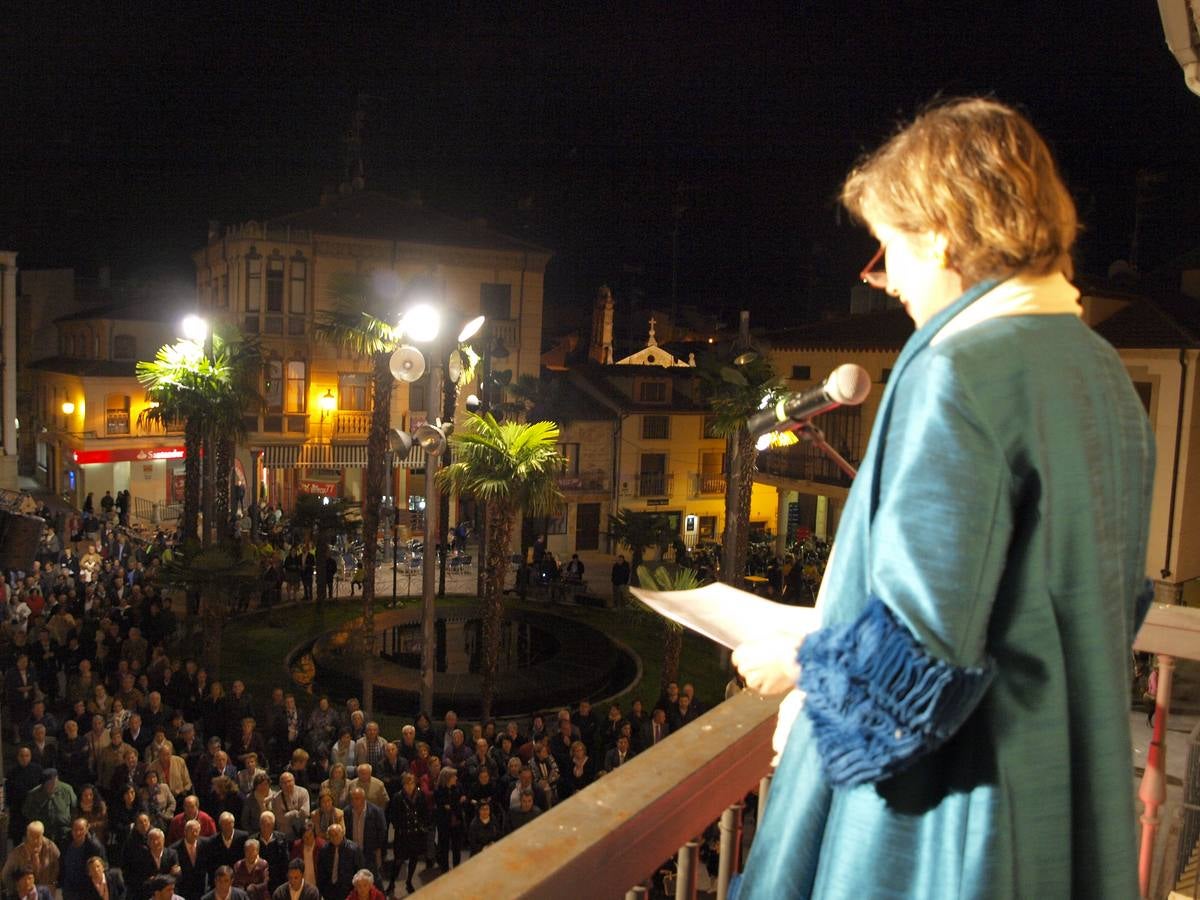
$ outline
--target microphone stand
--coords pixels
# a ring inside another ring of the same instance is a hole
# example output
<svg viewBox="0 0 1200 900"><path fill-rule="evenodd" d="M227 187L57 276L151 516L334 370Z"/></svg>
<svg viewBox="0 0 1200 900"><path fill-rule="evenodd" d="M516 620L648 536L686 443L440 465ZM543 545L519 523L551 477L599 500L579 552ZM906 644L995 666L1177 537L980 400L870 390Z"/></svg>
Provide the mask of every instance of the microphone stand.
<svg viewBox="0 0 1200 900"><path fill-rule="evenodd" d="M807 441L827 455L840 470L852 480L857 476L857 470L852 466L831 446L826 441L822 431L809 420L800 423L793 429L803 440Z"/></svg>

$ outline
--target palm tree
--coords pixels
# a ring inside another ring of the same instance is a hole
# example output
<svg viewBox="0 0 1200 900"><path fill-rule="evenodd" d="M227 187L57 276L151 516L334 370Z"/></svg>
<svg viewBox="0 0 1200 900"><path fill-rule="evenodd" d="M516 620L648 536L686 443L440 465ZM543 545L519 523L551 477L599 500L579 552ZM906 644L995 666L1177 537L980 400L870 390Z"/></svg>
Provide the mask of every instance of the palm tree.
<svg viewBox="0 0 1200 900"><path fill-rule="evenodd" d="M632 570L636 573L640 573L645 552L652 547L657 547L661 554L673 547L679 550L682 544L668 517L660 513L640 512L621 510L615 515L609 515L609 534L612 541L630 548Z"/></svg>
<svg viewBox="0 0 1200 900"><path fill-rule="evenodd" d="M231 539L236 532L230 509L232 465L235 446L247 437L246 414L254 411L264 403L256 390L262 362L258 341L236 332L228 337L214 336L213 347L214 373L219 377L218 388L207 417L208 431L205 441L206 448L211 448L214 468L213 512L212 521L218 541Z"/></svg>
<svg viewBox="0 0 1200 900"><path fill-rule="evenodd" d="M229 613L229 600L240 595L242 591L259 580L260 568L253 556L244 557L235 545L212 545L204 548L194 541L159 567L157 578L162 584L198 594L204 659L211 672L220 665L224 621Z"/></svg>
<svg viewBox="0 0 1200 900"><path fill-rule="evenodd" d="M363 565L366 576L363 585L363 706L368 718L373 710L373 686L371 676L375 644L374 624L375 578L378 554L378 534L381 498L387 493L387 437L390 426L392 390L395 382L389 367L390 356L398 345L398 332L389 322L397 312L389 307L391 301L379 296L368 275L339 275L331 281L330 292L335 307L317 319L315 332L318 339L334 344L354 355L367 358L371 364L372 394L372 413L367 445L365 500L363 510Z"/></svg>
<svg viewBox="0 0 1200 900"><path fill-rule="evenodd" d="M560 506L563 498L556 481L563 462L557 448L559 429L553 422L519 423L499 423L491 414L469 415L463 427L452 434L450 442L457 459L438 474L440 487L486 503L487 573L484 589L483 658L481 697L484 719L491 717L499 655L503 606L503 585L508 569L511 536L519 514L544 515Z"/></svg>
<svg viewBox="0 0 1200 900"><path fill-rule="evenodd" d="M207 416L217 398L218 380L212 360L193 342L181 341L161 347L152 361L140 361L137 365L137 378L146 387L150 405L138 415L139 424L154 423L165 427L180 420L184 421L185 463L184 505L181 529L183 544L198 540L197 523L200 506L202 449L206 430Z"/></svg>
<svg viewBox="0 0 1200 900"><path fill-rule="evenodd" d="M691 590L703 586L695 570L660 563L652 568L640 564L636 570L639 582L643 586L661 591ZM667 685L672 682L678 682L682 648L683 626L661 615L663 629L663 660L660 675L660 691L665 693Z"/></svg>
<svg viewBox="0 0 1200 900"><path fill-rule="evenodd" d="M726 526L722 562L721 580L734 586L739 586L746 567L750 508L757 454L754 438L744 426L748 417L778 399L783 382L775 376L772 366L764 357L755 355L741 364L725 365L710 360L698 369L707 389L708 399L714 418L713 432L726 438Z"/></svg>

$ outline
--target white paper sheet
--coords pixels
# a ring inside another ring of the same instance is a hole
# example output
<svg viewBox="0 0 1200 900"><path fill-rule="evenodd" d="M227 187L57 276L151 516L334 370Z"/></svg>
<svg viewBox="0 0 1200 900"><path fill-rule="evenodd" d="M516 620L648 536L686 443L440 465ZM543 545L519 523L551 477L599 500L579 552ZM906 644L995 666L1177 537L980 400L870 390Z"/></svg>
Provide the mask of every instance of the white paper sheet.
<svg viewBox="0 0 1200 900"><path fill-rule="evenodd" d="M791 606L775 602L721 583L714 583L694 590L660 591L631 587L630 591L638 599L662 615L731 649L747 641L775 637L792 637L798 647L802 638L819 627L819 618L815 608Z"/></svg>

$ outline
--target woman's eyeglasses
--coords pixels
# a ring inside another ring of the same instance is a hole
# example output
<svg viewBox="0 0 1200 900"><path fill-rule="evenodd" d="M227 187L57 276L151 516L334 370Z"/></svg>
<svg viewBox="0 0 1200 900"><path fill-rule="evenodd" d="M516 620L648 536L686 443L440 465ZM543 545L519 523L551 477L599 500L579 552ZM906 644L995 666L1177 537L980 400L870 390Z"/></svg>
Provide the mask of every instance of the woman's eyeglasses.
<svg viewBox="0 0 1200 900"><path fill-rule="evenodd" d="M876 289L885 290L887 286L887 273L884 267L877 268L883 259L886 249L886 245L880 244L879 248L860 272L860 281Z"/></svg>

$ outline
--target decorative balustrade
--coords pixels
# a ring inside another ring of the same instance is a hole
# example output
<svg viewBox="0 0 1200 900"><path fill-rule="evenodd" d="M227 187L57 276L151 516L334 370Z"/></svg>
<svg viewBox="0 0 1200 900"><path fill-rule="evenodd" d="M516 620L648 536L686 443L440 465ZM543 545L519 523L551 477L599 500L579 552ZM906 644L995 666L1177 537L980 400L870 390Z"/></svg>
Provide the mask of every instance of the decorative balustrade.
<svg viewBox="0 0 1200 900"><path fill-rule="evenodd" d="M693 496L720 496L724 494L726 489L726 476L722 474L708 474L700 473L694 475L693 488Z"/></svg>
<svg viewBox="0 0 1200 900"><path fill-rule="evenodd" d="M354 411L352 412L340 412L336 414L333 430L333 437L364 437L370 432L372 414L368 411Z"/></svg>
<svg viewBox="0 0 1200 900"><path fill-rule="evenodd" d="M602 474L590 473L583 473L579 474L563 474L557 477L558 488L565 493L594 492L604 492L608 490L608 478Z"/></svg>

